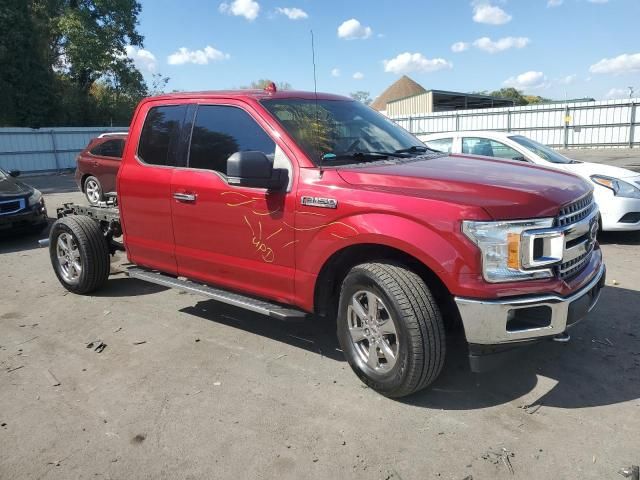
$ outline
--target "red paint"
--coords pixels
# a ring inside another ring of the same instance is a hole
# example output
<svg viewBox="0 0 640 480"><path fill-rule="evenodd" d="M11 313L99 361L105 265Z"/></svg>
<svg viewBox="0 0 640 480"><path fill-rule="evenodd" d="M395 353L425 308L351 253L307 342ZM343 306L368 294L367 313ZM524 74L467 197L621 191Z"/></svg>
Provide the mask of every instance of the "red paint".
<svg viewBox="0 0 640 480"><path fill-rule="evenodd" d="M492 284L483 281L478 250L461 232L461 220L515 219L556 216L560 208L587 193L591 187L577 177L554 170L462 156L410 162L399 165L318 169L259 102L263 98L314 98L314 93L300 92L231 91L164 95L143 101L135 113L117 182L126 247L131 262L300 307L312 312L317 276L329 258L341 249L358 244L375 244L389 246L409 254L431 269L454 295L483 298L546 293L569 294L591 279L602 260L598 250L592 258L590 266L568 284L558 279ZM261 189L230 186L222 176L209 171L143 165L135 155L144 118L151 106L202 103L240 106L254 118L291 160L293 185L290 193L271 193ZM301 196L336 199L339 207L332 209L301 205ZM173 193L193 193L198 197L192 204L174 200ZM337 96L317 94L322 99L345 99Z"/></svg>

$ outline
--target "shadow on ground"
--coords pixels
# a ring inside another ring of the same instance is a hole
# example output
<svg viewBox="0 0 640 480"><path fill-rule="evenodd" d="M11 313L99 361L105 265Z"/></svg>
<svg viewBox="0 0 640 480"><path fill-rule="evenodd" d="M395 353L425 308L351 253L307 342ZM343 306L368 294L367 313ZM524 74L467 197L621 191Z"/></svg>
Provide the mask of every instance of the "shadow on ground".
<svg viewBox="0 0 640 480"><path fill-rule="evenodd" d="M79 192L78 187L75 182L74 175L72 172L66 172L62 174L58 174L20 177L21 181L38 189L44 194L68 193Z"/></svg>
<svg viewBox="0 0 640 480"><path fill-rule="evenodd" d="M0 233L0 255L6 253L12 253L31 250L41 248L37 242L41 239L47 238L49 234L49 229L54 220L49 217L49 225L43 231L6 231Z"/></svg>
<svg viewBox="0 0 640 480"><path fill-rule="evenodd" d="M598 235L598 240L600 244L607 245L640 245L640 231L636 231L632 232L600 232Z"/></svg>
<svg viewBox="0 0 640 480"><path fill-rule="evenodd" d="M622 403L640 398L640 333L635 334L637 313L640 308L640 292L608 286L603 292L600 304L588 318L571 330L572 340L567 344L546 341L524 348L513 361L491 372L480 374L472 373L468 367L466 345L461 338L452 338L448 343L447 361L440 378L429 388L401 401L411 405L444 410L472 410L500 405L516 400L534 390L538 383L538 376L546 377L557 383L552 389L530 403L536 405L571 409ZM311 317L308 321L299 323L286 323L213 301L203 301L180 311L214 322L223 324L278 341L339 361L345 361L336 341L334 329ZM614 305L620 314L616 319L608 315Z"/></svg>

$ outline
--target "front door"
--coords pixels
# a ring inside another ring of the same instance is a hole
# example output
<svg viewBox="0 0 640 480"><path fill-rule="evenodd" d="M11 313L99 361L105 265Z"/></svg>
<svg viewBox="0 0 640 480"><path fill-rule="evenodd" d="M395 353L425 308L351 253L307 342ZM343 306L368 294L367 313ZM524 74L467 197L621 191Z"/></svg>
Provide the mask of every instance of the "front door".
<svg viewBox="0 0 640 480"><path fill-rule="evenodd" d="M199 105L195 116L187 164L188 168L175 170L172 181L172 211L177 264L179 275L251 294L284 302L290 301L293 295L295 247L294 215L295 199L291 192L269 192L265 189L230 186L226 179L226 162L228 157L238 151L262 151L279 166L288 165L291 179L291 165L283 151L263 128L264 121L253 116L238 103L231 102L224 105Z"/></svg>

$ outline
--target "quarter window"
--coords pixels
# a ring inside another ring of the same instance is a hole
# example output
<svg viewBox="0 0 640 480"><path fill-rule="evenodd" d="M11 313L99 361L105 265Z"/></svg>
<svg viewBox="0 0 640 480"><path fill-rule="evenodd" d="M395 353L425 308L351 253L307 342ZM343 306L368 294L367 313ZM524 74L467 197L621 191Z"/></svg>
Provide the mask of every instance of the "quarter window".
<svg viewBox="0 0 640 480"><path fill-rule="evenodd" d="M192 134L188 166L192 168L213 170L225 175L227 159L233 154L240 151L260 151L273 160L276 148L276 144L256 122L250 115L240 108L228 106L199 106L197 112Z"/></svg>
<svg viewBox="0 0 640 480"><path fill-rule="evenodd" d="M450 153L452 150L453 138L444 138L440 139L436 139L423 142L430 148L441 152Z"/></svg>
<svg viewBox="0 0 640 480"><path fill-rule="evenodd" d="M180 129L184 120L186 110L186 106L164 106L160 107L155 107L149 110L142 129L138 153L139 158L146 163L151 165L174 166L178 165L177 156L177 149Z"/></svg>
<svg viewBox="0 0 640 480"><path fill-rule="evenodd" d="M500 142L484 138L470 137L462 139L462 152L467 154L480 155L499 158L526 161L522 154Z"/></svg>

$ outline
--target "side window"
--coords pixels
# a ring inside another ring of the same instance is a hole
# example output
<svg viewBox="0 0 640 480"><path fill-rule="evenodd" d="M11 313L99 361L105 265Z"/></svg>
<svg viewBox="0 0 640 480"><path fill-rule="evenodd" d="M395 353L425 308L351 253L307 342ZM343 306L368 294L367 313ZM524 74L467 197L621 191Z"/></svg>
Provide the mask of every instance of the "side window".
<svg viewBox="0 0 640 480"><path fill-rule="evenodd" d="M452 150L453 138L443 138L441 139L430 140L424 142L429 148L443 152L447 153L451 153Z"/></svg>
<svg viewBox="0 0 640 480"><path fill-rule="evenodd" d="M240 108L228 106L210 106L199 106L197 112L192 134L188 166L192 168L213 170L226 175L226 163L229 156L239 151L260 151L266 154L271 160L275 156L276 144L256 122L251 116Z"/></svg>
<svg viewBox="0 0 640 480"><path fill-rule="evenodd" d="M92 155L116 158L121 158L125 142L123 139L113 139L104 142L98 145L91 150Z"/></svg>
<svg viewBox="0 0 640 480"><path fill-rule="evenodd" d="M178 162L177 157L177 151L180 129L184 120L186 110L186 106L179 106L164 106L151 108L148 113L142 131L138 151L139 158L147 164L169 166L176 166Z"/></svg>
<svg viewBox="0 0 640 480"><path fill-rule="evenodd" d="M462 152L475 155L480 155L499 158L519 160L523 161L525 160L522 154L502 143L484 138L467 137L462 139Z"/></svg>

